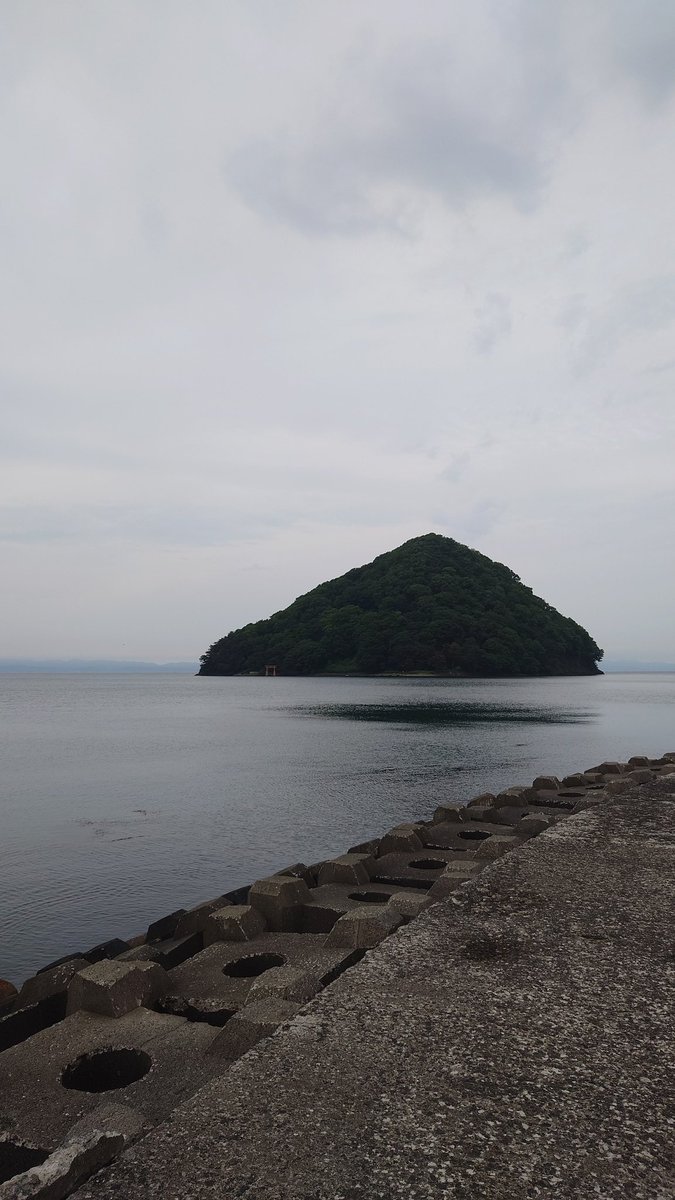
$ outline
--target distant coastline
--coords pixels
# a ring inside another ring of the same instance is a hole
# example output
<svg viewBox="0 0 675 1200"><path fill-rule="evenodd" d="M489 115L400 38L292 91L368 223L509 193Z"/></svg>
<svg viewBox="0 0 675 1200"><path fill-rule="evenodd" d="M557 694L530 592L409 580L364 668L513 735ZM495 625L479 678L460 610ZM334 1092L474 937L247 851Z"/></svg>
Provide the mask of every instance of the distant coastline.
<svg viewBox="0 0 675 1200"><path fill-rule="evenodd" d="M26 673L31 674L69 673L152 674L198 674L198 661L180 661L161 663L142 660L78 659L44 659L0 658L0 674ZM675 663L659 662L643 662L634 660L604 659L599 674L675 673ZM390 672L366 676L370 678L476 678L472 675L456 673L441 675L426 671L414 672ZM337 673L323 672L312 677L365 677L350 673ZM530 676L538 679L542 676Z"/></svg>
<svg viewBox="0 0 675 1200"><path fill-rule="evenodd" d="M623 673L634 674L647 673L675 673L675 663L661 662L646 662L633 660L611 659L603 659L603 669L606 674Z"/></svg>
<svg viewBox="0 0 675 1200"><path fill-rule="evenodd" d="M188 673L195 674L199 663L183 661L162 663L135 660L81 659L41 659L3 658L0 662L0 673Z"/></svg>

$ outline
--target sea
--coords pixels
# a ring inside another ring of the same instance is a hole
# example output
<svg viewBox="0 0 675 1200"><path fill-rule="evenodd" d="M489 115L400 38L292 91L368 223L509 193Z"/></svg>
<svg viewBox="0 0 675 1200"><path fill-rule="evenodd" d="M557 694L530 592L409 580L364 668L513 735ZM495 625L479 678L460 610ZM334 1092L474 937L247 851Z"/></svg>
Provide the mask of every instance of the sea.
<svg viewBox="0 0 675 1200"><path fill-rule="evenodd" d="M568 678L483 680L348 678L231 678L136 674L0 674L0 977L18 984L48 962L114 937L131 938L166 913L212 898L300 860L308 864L336 854L405 820L429 818L440 802L465 802L478 792L529 782L539 773L564 774L635 754L659 755L675 749L675 674L634 674Z"/></svg>

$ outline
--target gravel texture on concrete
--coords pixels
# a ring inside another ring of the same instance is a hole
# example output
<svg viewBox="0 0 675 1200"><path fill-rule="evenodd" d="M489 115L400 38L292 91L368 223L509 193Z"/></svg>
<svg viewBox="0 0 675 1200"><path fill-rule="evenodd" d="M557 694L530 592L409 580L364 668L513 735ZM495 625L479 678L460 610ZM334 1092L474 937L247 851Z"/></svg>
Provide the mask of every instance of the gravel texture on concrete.
<svg viewBox="0 0 675 1200"><path fill-rule="evenodd" d="M190 1024L176 1016L161 1015L140 1007L118 1019L80 1011L0 1055L0 1136L53 1150L70 1131L73 1124L100 1106L102 1094L108 1102L117 1096L154 1124L204 1083L204 1054L219 1031L210 1025ZM141 1064L147 1059L147 1069L129 1067L133 1082L121 1090L110 1091L62 1085L69 1068L81 1061L92 1061L91 1072L97 1074L98 1056L120 1052L129 1057L141 1055Z"/></svg>
<svg viewBox="0 0 675 1200"><path fill-rule="evenodd" d="M386 940L290 1021L172 1113L168 1119L77 1192L78 1200L212 1200L433 1200L442 1198L505 1200L671 1200L675 1192L675 1010L675 776L596 804L528 841Z"/></svg>

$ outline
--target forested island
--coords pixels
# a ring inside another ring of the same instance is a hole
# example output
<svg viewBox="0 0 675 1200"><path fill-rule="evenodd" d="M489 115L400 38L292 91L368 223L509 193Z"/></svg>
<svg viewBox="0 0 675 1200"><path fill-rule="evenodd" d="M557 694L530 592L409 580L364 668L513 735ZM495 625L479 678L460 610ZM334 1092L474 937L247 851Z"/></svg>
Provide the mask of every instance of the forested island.
<svg viewBox="0 0 675 1200"><path fill-rule="evenodd" d="M445 676L533 676L601 674L598 665L603 653L584 628L532 593L512 570L453 540L437 534L427 534L313 589L270 618L247 625L218 640L201 657L200 675L263 674L269 668L282 675L371 675L424 674Z"/></svg>

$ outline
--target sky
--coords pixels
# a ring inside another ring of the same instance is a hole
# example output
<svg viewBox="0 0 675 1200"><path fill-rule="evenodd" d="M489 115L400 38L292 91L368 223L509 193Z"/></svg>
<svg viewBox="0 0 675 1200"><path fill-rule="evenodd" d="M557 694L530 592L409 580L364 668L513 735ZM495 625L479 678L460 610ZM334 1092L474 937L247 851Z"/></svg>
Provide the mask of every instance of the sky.
<svg viewBox="0 0 675 1200"><path fill-rule="evenodd" d="M320 0L3 0L0 16L0 555L3 580L0 656L194 659L227 631L271 614L320 583L426 532L444 533L511 567L539 596L584 625L609 656L675 660L675 402L675 4L670 0Z"/></svg>

